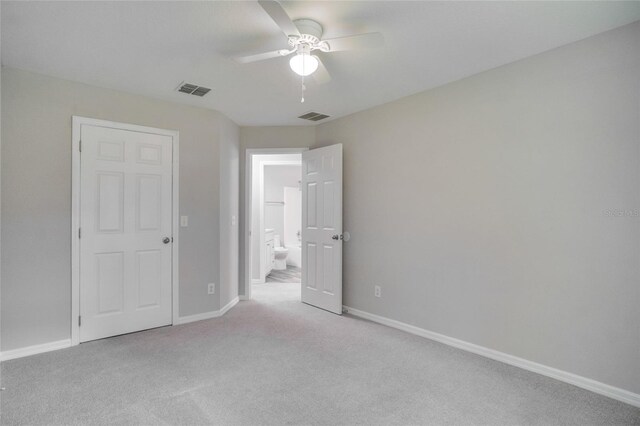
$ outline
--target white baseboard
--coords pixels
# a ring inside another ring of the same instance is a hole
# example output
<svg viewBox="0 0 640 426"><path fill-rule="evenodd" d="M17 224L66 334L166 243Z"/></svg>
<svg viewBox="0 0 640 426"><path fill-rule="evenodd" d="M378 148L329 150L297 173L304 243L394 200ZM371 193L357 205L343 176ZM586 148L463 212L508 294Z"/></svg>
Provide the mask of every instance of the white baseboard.
<svg viewBox="0 0 640 426"><path fill-rule="evenodd" d="M410 333L498 361L530 371L568 383L593 392L640 408L640 395L626 390L609 385L581 376L531 361L471 343L444 335L391 319L352 308L347 306L343 306L344 312L365 319Z"/></svg>
<svg viewBox="0 0 640 426"><path fill-rule="evenodd" d="M185 324L197 321L205 320L220 317L221 315L219 311L213 311L197 314L186 316L178 317L177 321L173 321L173 326L178 325Z"/></svg>
<svg viewBox="0 0 640 426"><path fill-rule="evenodd" d="M221 316L223 315L232 308L239 302L239 296L237 296L233 299L219 311Z"/></svg>
<svg viewBox="0 0 640 426"><path fill-rule="evenodd" d="M43 344L35 345L2 352L0 354L0 361L5 361L9 360L66 348L72 347L71 339L66 339L64 340L56 341ZM174 325L190 323L196 321L219 317L223 315L234 306L238 303L239 299L240 298L236 297L221 309L217 311L210 312L183 317L179 317L177 322Z"/></svg>
<svg viewBox="0 0 640 426"><path fill-rule="evenodd" d="M16 349L2 352L0 354L0 360L4 361L52 351L71 347L71 339L66 339L47 343L35 345Z"/></svg>
<svg viewBox="0 0 640 426"><path fill-rule="evenodd" d="M220 317L226 313L230 309L238 303L239 299L240 298L236 297L229 302L229 303L219 310L192 315L181 317L180 316L177 320L173 325L178 325L204 320Z"/></svg>
<svg viewBox="0 0 640 426"><path fill-rule="evenodd" d="M244 300L250 300L250 298L246 295L239 295L239 300L243 301Z"/></svg>

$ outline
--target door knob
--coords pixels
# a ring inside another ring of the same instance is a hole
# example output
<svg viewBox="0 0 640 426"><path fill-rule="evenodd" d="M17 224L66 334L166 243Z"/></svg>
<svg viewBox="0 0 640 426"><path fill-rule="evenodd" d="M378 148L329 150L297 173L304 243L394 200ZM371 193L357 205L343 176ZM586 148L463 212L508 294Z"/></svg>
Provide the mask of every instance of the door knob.
<svg viewBox="0 0 640 426"><path fill-rule="evenodd" d="M338 234L336 234L331 237L334 240L342 240L343 238L343 237L340 233L340 235Z"/></svg>
<svg viewBox="0 0 640 426"><path fill-rule="evenodd" d="M171 240L169 237L165 237L162 241L164 244L168 244Z"/></svg>

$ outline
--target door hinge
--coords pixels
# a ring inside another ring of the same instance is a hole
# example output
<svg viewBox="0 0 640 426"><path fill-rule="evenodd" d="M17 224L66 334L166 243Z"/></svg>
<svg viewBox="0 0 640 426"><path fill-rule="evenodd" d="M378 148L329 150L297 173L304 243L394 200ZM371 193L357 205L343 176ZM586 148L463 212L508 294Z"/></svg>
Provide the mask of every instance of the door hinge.
<svg viewBox="0 0 640 426"><path fill-rule="evenodd" d="M82 142L83 141L79 140L79 152L82 152Z"/></svg>
<svg viewBox="0 0 640 426"><path fill-rule="evenodd" d="M78 326L81 326L81 316L78 316Z"/></svg>
<svg viewBox="0 0 640 426"><path fill-rule="evenodd" d="M78 231L78 237L80 240L81 236L81 228L79 228Z"/></svg>

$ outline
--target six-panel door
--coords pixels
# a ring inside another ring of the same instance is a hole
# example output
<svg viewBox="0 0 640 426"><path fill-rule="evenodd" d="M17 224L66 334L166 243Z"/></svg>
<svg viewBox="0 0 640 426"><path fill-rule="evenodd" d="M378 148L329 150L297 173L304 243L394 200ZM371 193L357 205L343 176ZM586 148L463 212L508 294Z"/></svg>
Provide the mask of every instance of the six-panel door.
<svg viewBox="0 0 640 426"><path fill-rule="evenodd" d="M172 266L172 137L166 136L83 124L81 130L81 162L80 313L81 317L80 342L172 324L171 286Z"/></svg>
<svg viewBox="0 0 640 426"><path fill-rule="evenodd" d="M309 304L338 314L342 314L342 145L339 144L302 152L302 301Z"/></svg>

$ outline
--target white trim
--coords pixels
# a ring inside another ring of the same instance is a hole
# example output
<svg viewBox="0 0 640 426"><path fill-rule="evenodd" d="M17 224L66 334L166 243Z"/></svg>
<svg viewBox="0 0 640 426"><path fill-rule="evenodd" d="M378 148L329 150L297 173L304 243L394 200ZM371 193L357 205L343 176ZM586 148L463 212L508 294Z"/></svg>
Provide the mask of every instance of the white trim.
<svg viewBox="0 0 640 426"><path fill-rule="evenodd" d="M80 244L78 236L78 231L80 224L80 207L81 157L79 152L82 125L86 125L162 135L172 137L173 162L172 167L172 212L173 216L172 225L172 323L176 323L179 318L179 207L179 131L162 129L125 123L121 123L78 116L72 116L72 197L71 208L72 212L71 223L71 253L72 257L71 272L71 346L79 345L79 331L78 318L80 310Z"/></svg>
<svg viewBox="0 0 640 426"><path fill-rule="evenodd" d="M226 305L220 310L191 315L183 317L179 317L174 323L173 325L179 325L204 320L221 317L222 316L239 302L239 297L235 297Z"/></svg>
<svg viewBox="0 0 640 426"><path fill-rule="evenodd" d="M57 350L72 347L71 338L57 341L20 348L2 352L0 354L0 360L3 361L25 357L33 355Z"/></svg>
<svg viewBox="0 0 640 426"><path fill-rule="evenodd" d="M80 264L79 260L80 256L80 248L79 239L77 234L80 226L80 185L81 181L80 154L79 150L82 120L78 117L72 116L72 165L71 224L71 321L70 325L71 345L79 345L79 328L77 318L79 317L80 297Z"/></svg>
<svg viewBox="0 0 640 426"><path fill-rule="evenodd" d="M197 321L205 320L213 318L216 318L220 316L219 311L213 311L197 314L181 317L178 318L177 321L174 321L173 325L180 325L189 323Z"/></svg>
<svg viewBox="0 0 640 426"><path fill-rule="evenodd" d="M634 406L640 408L640 394L638 394L581 376L501 352L451 337L381 316L352 308L347 306L343 306L343 312L384 325L435 341L520 368L552 378Z"/></svg>
<svg viewBox="0 0 640 426"><path fill-rule="evenodd" d="M30 346L2 352L0 354L0 361L5 361L57 350L67 348L74 346L71 339L62 340ZM207 319L221 317L239 302L239 297L236 297L221 309L217 311L210 312L184 317L177 318L177 321L174 321L174 325L182 324Z"/></svg>
<svg viewBox="0 0 640 426"><path fill-rule="evenodd" d="M252 167L253 169L252 158L255 155L278 155L295 154L302 153L310 148L273 148L251 149L246 149L245 156L245 192L244 215L245 222L244 233L245 248L244 259L244 270L245 274L244 285L244 295L240 295L245 300L250 300L251 296L252 276L251 278L252 250L251 232L252 226L252 178Z"/></svg>
<svg viewBox="0 0 640 426"><path fill-rule="evenodd" d="M0 361L4 361L52 351L68 348L74 346L71 339L62 340L30 346L2 352L0 354ZM229 303L219 310L215 311L183 317L178 317L173 323L173 325L184 324L196 321L220 317L226 313L239 302L239 297L234 297Z"/></svg>
<svg viewBox="0 0 640 426"><path fill-rule="evenodd" d="M233 299L226 305L220 309L220 316L224 315L225 314L239 302L239 296L238 296Z"/></svg>

